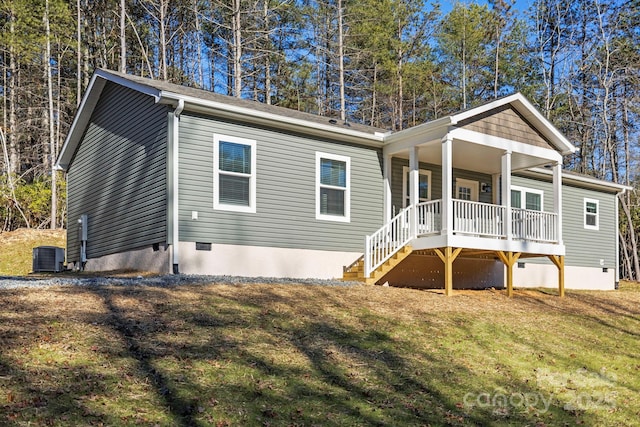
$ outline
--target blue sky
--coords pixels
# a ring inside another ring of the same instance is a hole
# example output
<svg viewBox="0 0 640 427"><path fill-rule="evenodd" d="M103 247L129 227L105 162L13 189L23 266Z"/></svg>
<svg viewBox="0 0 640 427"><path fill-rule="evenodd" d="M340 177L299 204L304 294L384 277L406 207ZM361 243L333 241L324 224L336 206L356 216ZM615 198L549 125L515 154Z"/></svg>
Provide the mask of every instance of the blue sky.
<svg viewBox="0 0 640 427"><path fill-rule="evenodd" d="M469 3L488 4L487 0L440 0L441 7L444 13L448 12L453 6L456 2ZM533 0L516 0L514 7L518 10L520 14L529 8Z"/></svg>

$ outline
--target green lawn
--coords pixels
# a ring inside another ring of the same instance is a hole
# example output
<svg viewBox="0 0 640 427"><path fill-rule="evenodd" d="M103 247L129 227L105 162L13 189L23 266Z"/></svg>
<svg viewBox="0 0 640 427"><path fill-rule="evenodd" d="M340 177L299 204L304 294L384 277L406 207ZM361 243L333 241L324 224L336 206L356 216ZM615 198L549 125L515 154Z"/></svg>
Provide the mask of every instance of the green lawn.
<svg viewBox="0 0 640 427"><path fill-rule="evenodd" d="M7 275L24 275L29 274L32 270L32 251L34 247L43 246L51 246L66 247L66 234L65 230L48 230L26 229L20 229L12 232L0 232L0 276Z"/></svg>
<svg viewBox="0 0 640 427"><path fill-rule="evenodd" d="M564 300L545 292L519 290L511 300L501 291L463 291L447 299L440 292L361 286L347 288L288 285L251 285L235 286L213 285L165 288L112 286L99 288L60 287L43 290L0 290L0 425L139 425L288 426L421 425L608 426L637 425L640 418L640 286L630 283L617 292L569 292Z"/></svg>

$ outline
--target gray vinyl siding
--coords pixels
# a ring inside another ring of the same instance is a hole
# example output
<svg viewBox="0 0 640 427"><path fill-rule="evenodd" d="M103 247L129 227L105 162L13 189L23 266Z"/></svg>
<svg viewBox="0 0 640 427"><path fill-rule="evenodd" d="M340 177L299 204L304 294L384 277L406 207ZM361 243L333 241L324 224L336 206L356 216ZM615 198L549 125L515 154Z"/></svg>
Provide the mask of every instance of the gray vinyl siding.
<svg viewBox="0 0 640 427"><path fill-rule="evenodd" d="M565 262L567 266L572 266L602 268L616 268L616 258L617 220L615 216L615 205L617 201L615 194L601 192L567 185L563 185L562 189L563 205L563 239L566 249ZM545 211L553 212L553 188L552 183L528 178L513 176L511 184L544 191L543 202ZM584 198L599 200L599 230L593 230L584 228ZM524 262L549 262L542 259L528 259ZM600 265L600 260L604 260L604 264Z"/></svg>
<svg viewBox="0 0 640 427"><path fill-rule="evenodd" d="M167 234L166 158L168 110L166 106L156 104L153 98L112 83L107 83L67 173L68 193L68 246L67 260L72 262L79 259L79 247L77 221L81 214L88 214L88 232L87 257L93 258L165 242Z"/></svg>
<svg viewBox="0 0 640 427"><path fill-rule="evenodd" d="M402 192L403 188L403 167L408 166L410 162L406 159L398 158L392 158L392 180L391 184L392 192L392 212L398 213L403 207L403 196ZM431 200L442 199L442 169L440 165L421 163L418 166L422 169L431 171ZM455 182L456 178L466 179L480 182L480 188L483 183L488 184L492 184L492 176L486 174L454 168L453 170L452 191L455 187ZM479 187L479 202L492 203L492 192L482 192Z"/></svg>
<svg viewBox="0 0 640 427"><path fill-rule="evenodd" d="M383 188L381 158L381 150L308 137L218 120L192 114L183 113L180 119L179 170L179 237L181 241L270 247L363 252L364 236L370 234L382 225ZM257 156L256 213L240 213L213 209L213 135L217 134L255 140ZM315 204L316 190L316 152L350 157L351 177L351 214L349 223L316 220ZM192 220L192 211L198 211L198 220Z"/></svg>

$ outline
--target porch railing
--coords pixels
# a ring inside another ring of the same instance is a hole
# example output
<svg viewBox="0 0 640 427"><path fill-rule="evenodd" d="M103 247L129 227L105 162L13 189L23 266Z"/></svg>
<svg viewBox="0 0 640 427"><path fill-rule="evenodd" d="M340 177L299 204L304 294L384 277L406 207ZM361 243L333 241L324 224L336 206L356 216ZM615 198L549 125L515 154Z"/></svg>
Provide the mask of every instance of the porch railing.
<svg viewBox="0 0 640 427"><path fill-rule="evenodd" d="M453 213L454 221L453 228L454 232L483 236L496 237L504 237L505 233L504 222L506 208L503 206L455 199L453 202Z"/></svg>
<svg viewBox="0 0 640 427"><path fill-rule="evenodd" d="M433 200L405 208L387 223L370 236L366 236L364 259L364 269L365 277L370 277L370 274L416 237L439 233L442 229L442 200ZM477 236L506 239L505 221L507 217L505 206L456 199L452 201L453 213L453 232ZM516 240L524 240L553 243L558 242L557 225L557 214L515 208L511 209L512 238Z"/></svg>
<svg viewBox="0 0 640 427"><path fill-rule="evenodd" d="M512 233L514 239L523 240L527 240L545 242L558 242L557 227L557 214L516 208L512 208Z"/></svg>
<svg viewBox="0 0 640 427"><path fill-rule="evenodd" d="M417 205L417 209L416 218L417 226L416 228L418 236L432 234L440 232L442 227L441 210L441 200L434 200L432 201L422 202Z"/></svg>
<svg viewBox="0 0 640 427"><path fill-rule="evenodd" d="M370 236L366 236L364 259L364 269L365 277L369 278L371 273L411 241L414 235L410 226L413 206L409 206L403 210L377 231Z"/></svg>

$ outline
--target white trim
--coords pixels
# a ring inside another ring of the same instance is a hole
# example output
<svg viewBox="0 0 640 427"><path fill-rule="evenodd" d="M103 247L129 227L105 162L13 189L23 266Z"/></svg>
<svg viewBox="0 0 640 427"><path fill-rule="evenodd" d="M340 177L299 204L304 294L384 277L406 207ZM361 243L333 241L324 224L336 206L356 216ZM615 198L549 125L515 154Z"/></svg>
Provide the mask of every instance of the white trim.
<svg viewBox="0 0 640 427"><path fill-rule="evenodd" d="M322 220L340 222L350 222L350 157L326 153L320 152L316 152L316 179L315 202L316 220ZM346 166L345 187L339 187L321 184L321 159L326 159L344 162ZM320 188L326 188L339 190L343 190L345 199L344 204L344 216L323 214L320 212L321 208L320 199Z"/></svg>
<svg viewBox="0 0 640 427"><path fill-rule="evenodd" d="M558 152L550 148L544 148L512 140L462 128L458 128L450 132L451 136L455 139L469 142L515 153L521 154L555 162L562 162L562 155Z"/></svg>
<svg viewBox="0 0 640 427"><path fill-rule="evenodd" d="M452 199L453 165L453 141L450 134L448 132L442 140L441 149L441 166L442 174L441 191L442 197L441 216L442 220L441 235L445 236L449 234L453 227L453 203Z"/></svg>
<svg viewBox="0 0 640 427"><path fill-rule="evenodd" d="M173 134L171 152L172 171L171 182L172 225L171 230L172 233L171 260L172 265L169 270L176 273L179 271L174 271L175 266L179 266L179 251L178 247L179 237L179 137L180 115L185 104L181 101L174 111L172 117L173 122L172 127Z"/></svg>
<svg viewBox="0 0 640 427"><path fill-rule="evenodd" d="M214 144L213 155L213 208L216 210L250 213L256 213L256 175L257 177L256 164L257 153L256 146L256 141L248 139L219 134L213 134L213 140ZM239 176L249 176L249 206L243 206L221 203L219 199L219 174L221 173L219 169L219 142L226 142L250 146L251 150L251 174L241 174L222 171L225 174Z"/></svg>
<svg viewBox="0 0 640 427"><path fill-rule="evenodd" d="M553 166L552 182L553 190L553 211L557 216L557 236L559 244L563 242L563 200L562 177L562 163L558 163Z"/></svg>
<svg viewBox="0 0 640 427"><path fill-rule="evenodd" d="M410 204L406 202L410 199L410 195L407 194L408 190L407 185L407 181L409 177L410 168L407 166L403 166L403 179L402 190L403 204L403 208L405 208ZM428 190L427 199L418 197L418 203L427 201L431 200L431 192L432 174L431 170L419 169L419 176L427 176L428 180Z"/></svg>
<svg viewBox="0 0 640 427"><path fill-rule="evenodd" d="M501 162L501 169L502 179L500 191L501 193L501 202L504 207L505 205L505 218L512 218L511 197L511 184L512 180L511 169L512 152L507 151L502 155ZM512 241L513 233L512 221L505 221L504 228L504 233L505 231L507 241Z"/></svg>
<svg viewBox="0 0 640 427"><path fill-rule="evenodd" d="M540 212L545 212L544 205L544 191L526 187L516 186L512 185L510 189L512 191L517 191L521 193L521 206L511 206L513 207L523 209L528 209L526 206L526 193L536 194L540 195ZM510 201L513 203L513 200Z"/></svg>
<svg viewBox="0 0 640 427"><path fill-rule="evenodd" d="M452 120L454 124L471 117L476 116L493 109L508 104L510 104L541 133L545 134L560 151L564 154L575 153L576 147L535 108L520 92L459 113L452 116Z"/></svg>
<svg viewBox="0 0 640 427"><path fill-rule="evenodd" d="M383 178L384 192L383 211L384 209L383 218L383 223L387 223L391 220L392 216L392 191L391 187L392 173L392 156L383 156Z"/></svg>
<svg viewBox="0 0 640 427"><path fill-rule="evenodd" d="M584 228L591 230L599 230L599 217L600 213L599 204L599 200L595 199L587 198L583 198L583 218ZM595 214L587 212L587 203L591 203L595 204L596 208L596 212ZM595 226L587 224L587 215L595 215Z"/></svg>
<svg viewBox="0 0 640 427"><path fill-rule="evenodd" d="M634 187L608 181L601 180L590 176L573 173L569 173L566 171L562 171L562 184L571 183L580 187L583 188L593 189L597 191L605 191L623 193L626 191L631 191ZM539 175L549 176L553 174L552 170L537 167L517 172L526 176Z"/></svg>
<svg viewBox="0 0 640 427"><path fill-rule="evenodd" d="M479 181L466 179L462 178L456 178L455 191L455 195L454 199L458 199L458 191L460 186L467 187L471 189L470 197L471 197L470 201L475 201L475 202L479 201Z"/></svg>

